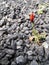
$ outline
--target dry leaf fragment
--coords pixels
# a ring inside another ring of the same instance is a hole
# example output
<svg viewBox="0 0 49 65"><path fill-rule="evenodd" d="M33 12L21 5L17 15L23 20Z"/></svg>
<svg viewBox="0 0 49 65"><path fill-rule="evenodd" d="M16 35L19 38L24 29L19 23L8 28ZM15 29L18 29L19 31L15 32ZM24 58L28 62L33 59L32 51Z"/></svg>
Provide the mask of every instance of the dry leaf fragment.
<svg viewBox="0 0 49 65"><path fill-rule="evenodd" d="M31 36L29 37L30 43L33 39L33 36Z"/></svg>

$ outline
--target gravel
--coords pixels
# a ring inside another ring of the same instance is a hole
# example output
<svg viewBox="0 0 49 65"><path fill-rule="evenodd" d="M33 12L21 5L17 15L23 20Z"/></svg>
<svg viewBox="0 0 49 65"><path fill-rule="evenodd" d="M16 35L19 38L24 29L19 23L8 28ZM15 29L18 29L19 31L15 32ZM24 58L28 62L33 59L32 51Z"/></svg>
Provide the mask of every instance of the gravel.
<svg viewBox="0 0 49 65"><path fill-rule="evenodd" d="M42 4L44 0L30 0L32 1L28 0L16 0L18 1L14 0L9 0L11 1L7 0L0 0L0 65L49 65L49 9L45 8L46 10L46 12L42 14L41 14L38 15L37 13L38 6L41 2ZM29 36L32 36L32 27L33 29L32 25L32 21L31 23L29 19L29 14L32 12L36 13L35 14L35 18L34 20L36 31L37 29L40 33L44 31L47 33L46 41L45 39L44 43L45 41L48 45L48 47L46 48L42 45L40 46L37 44L33 42L30 42L29 40ZM45 0L45 2L48 2L48 0Z"/></svg>

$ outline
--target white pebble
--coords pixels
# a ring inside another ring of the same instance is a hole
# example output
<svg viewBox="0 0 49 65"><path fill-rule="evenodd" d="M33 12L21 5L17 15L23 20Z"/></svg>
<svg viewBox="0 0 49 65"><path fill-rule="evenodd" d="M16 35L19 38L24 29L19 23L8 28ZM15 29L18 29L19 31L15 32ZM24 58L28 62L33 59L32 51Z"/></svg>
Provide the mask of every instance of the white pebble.
<svg viewBox="0 0 49 65"><path fill-rule="evenodd" d="M17 49L20 49L21 47L22 46L17 46Z"/></svg>
<svg viewBox="0 0 49 65"><path fill-rule="evenodd" d="M4 5L7 7L8 7L8 4Z"/></svg>
<svg viewBox="0 0 49 65"><path fill-rule="evenodd" d="M48 48L48 46L47 42L45 42L41 45L45 48Z"/></svg>

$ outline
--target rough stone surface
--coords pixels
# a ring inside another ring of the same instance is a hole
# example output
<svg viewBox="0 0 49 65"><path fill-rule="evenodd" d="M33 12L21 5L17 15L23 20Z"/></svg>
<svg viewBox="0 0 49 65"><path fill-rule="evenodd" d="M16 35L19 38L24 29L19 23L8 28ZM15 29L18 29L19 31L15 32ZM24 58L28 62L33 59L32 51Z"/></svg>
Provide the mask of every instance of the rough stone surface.
<svg viewBox="0 0 49 65"><path fill-rule="evenodd" d="M49 6L45 8L45 12L42 13L44 14L39 14L39 15L37 14L38 6L40 3L49 2L49 0L0 0L0 65L49 65L49 10L48 8ZM29 41L29 37L32 36L32 30L33 28L32 23L29 19L29 14L33 12L34 12L35 16L34 21L36 31L37 29L39 33L42 33L44 30L47 34L46 40L42 41L44 40L41 41L44 42L46 41L47 45L48 43L48 48L45 49L42 45L40 46L32 41L32 42Z"/></svg>

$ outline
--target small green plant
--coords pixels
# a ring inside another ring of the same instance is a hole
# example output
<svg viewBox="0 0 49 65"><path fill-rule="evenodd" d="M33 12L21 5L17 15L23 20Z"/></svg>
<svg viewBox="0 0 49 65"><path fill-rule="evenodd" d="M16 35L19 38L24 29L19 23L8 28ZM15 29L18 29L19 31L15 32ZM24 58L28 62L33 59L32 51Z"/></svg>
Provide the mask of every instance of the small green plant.
<svg viewBox="0 0 49 65"><path fill-rule="evenodd" d="M38 14L42 14L44 9L48 7L49 7L49 3L42 3L44 4L39 4L37 12Z"/></svg>
<svg viewBox="0 0 49 65"><path fill-rule="evenodd" d="M32 32L32 36L29 37L29 39L32 43L32 41L39 44L42 43L40 42L44 40L43 39L45 40L46 36L46 32L39 33L35 28L36 24L40 18L40 16L36 22L35 24L33 18L34 20L34 17L32 13L30 16L30 20L32 23L32 28L33 26ZM40 4L39 8L44 9L44 4L43 6L41 5Z"/></svg>
<svg viewBox="0 0 49 65"><path fill-rule="evenodd" d="M40 33L35 29L33 29L33 33L32 34L34 37L34 42L39 43L40 43L40 39L45 39L46 37L46 33L45 32L41 33Z"/></svg>
<svg viewBox="0 0 49 65"><path fill-rule="evenodd" d="M33 42L39 44L37 45L41 45L41 41L44 39L45 41L46 36L46 32L39 33L34 27L32 31L32 35L33 36L29 37L29 39L32 43L33 40Z"/></svg>

